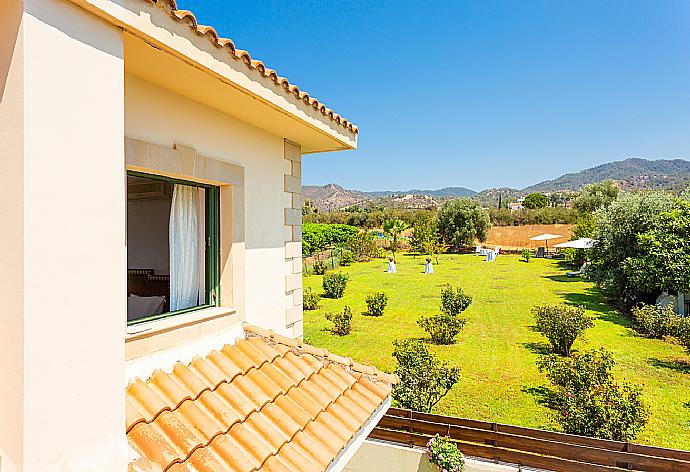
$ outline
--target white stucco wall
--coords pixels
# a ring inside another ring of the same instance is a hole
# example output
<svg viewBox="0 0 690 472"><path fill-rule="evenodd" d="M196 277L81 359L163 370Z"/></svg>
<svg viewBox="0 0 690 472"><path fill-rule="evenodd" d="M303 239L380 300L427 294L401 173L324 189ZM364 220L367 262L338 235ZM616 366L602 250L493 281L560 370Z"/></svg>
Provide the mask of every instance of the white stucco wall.
<svg viewBox="0 0 690 472"><path fill-rule="evenodd" d="M23 155L13 159L22 159L24 185L16 206L22 210L23 247L16 244L11 248L21 254L21 265L14 261L10 274L23 280L23 308L9 315L23 320L22 334L9 345L0 345L0 359L21 352L23 361L13 365L23 372L5 378L1 381L22 396L20 427L9 432L22 444L12 452L12 462L2 461L3 472L14 467L27 471L62 470L122 470L126 465L126 441L121 429L124 422L124 322L126 281L125 272L125 194L123 141L124 103L122 38L120 31L61 0L24 0L23 29L24 38Z"/></svg>
<svg viewBox="0 0 690 472"><path fill-rule="evenodd" d="M284 310L288 302L285 293L285 239L284 208L291 204L284 190L284 174L290 172L289 162L284 159L284 143L282 137L270 134L231 117L131 75L125 75L125 132L127 136L168 147L175 143L193 147L201 155L245 167L245 287L245 311L247 322L288 335L292 334L286 329Z"/></svg>

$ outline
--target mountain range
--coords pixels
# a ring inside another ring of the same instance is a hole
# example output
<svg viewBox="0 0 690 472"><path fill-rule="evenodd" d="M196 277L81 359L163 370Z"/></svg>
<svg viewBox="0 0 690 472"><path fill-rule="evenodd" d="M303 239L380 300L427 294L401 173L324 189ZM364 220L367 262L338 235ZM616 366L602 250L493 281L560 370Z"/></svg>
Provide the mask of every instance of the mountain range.
<svg viewBox="0 0 690 472"><path fill-rule="evenodd" d="M425 190L415 189L394 191L394 190L373 191L369 192L345 189L337 184L329 184L322 186L309 185L303 186L303 197L321 210L335 210L357 204L364 205L399 206L411 208L423 208L435 206L450 198L467 197L476 197L485 205L498 203L499 196L504 200L511 200L535 192L549 193L578 191L585 185L606 180L614 180L622 189L665 189L677 191L687 188L690 183L690 161L681 159L669 160L649 160L637 158L628 159L604 164L574 173L565 174L555 179L543 181L522 189L504 188L496 188L486 189L479 192L463 187L448 187L437 190Z"/></svg>

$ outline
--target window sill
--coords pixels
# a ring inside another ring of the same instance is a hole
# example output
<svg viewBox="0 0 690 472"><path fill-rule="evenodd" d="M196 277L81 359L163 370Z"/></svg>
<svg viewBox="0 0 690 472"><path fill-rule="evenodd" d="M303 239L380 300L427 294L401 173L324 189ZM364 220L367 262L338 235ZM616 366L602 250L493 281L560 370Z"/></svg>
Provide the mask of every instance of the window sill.
<svg viewBox="0 0 690 472"><path fill-rule="evenodd" d="M150 337L159 334L199 324L219 318L228 316L235 315L237 311L235 307L209 307L153 321L128 326L125 338L126 343L137 340Z"/></svg>

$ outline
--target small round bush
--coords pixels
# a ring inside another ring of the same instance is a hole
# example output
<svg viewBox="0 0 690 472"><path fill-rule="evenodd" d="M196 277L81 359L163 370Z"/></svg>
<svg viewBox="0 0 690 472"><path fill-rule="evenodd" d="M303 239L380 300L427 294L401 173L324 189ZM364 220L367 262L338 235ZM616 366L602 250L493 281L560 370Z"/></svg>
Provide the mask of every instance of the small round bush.
<svg viewBox="0 0 690 472"><path fill-rule="evenodd" d="M529 262L531 258L531 251L528 249L524 249L522 252L522 258L526 261L524 262Z"/></svg>
<svg viewBox="0 0 690 472"><path fill-rule="evenodd" d="M314 292L311 288L307 288L304 292L303 297L303 306L304 310L315 310L319 308L320 300L320 295Z"/></svg>
<svg viewBox="0 0 690 472"><path fill-rule="evenodd" d="M326 297L335 299L343 297L346 286L348 280L348 276L344 274L340 273L330 273L324 275L322 285L324 292Z"/></svg>
<svg viewBox="0 0 690 472"><path fill-rule="evenodd" d="M435 465L439 471L448 472L463 472L465 463L463 455L454 443L450 439L437 435L430 439L426 445L428 458L430 463Z"/></svg>
<svg viewBox="0 0 690 472"><path fill-rule="evenodd" d="M652 338L662 339L665 336L669 336L674 334L680 321L682 318L674 312L670 306L662 307L650 304L632 308L633 317L636 323L636 327L637 331Z"/></svg>
<svg viewBox="0 0 690 472"><path fill-rule="evenodd" d="M454 344L456 336L460 333L467 321L466 319L445 313L441 313L427 317L421 317L418 321L418 325L428 333L433 343L443 345Z"/></svg>
<svg viewBox="0 0 690 472"><path fill-rule="evenodd" d="M351 309L347 306L345 306L343 312L333 313L327 313L325 316L327 320L331 321L334 325L332 329L333 333L339 336L344 336L350 334L352 327L352 313Z"/></svg>
<svg viewBox="0 0 690 472"><path fill-rule="evenodd" d="M685 348L688 354L690 355L690 317L685 317L680 320L675 328L674 335L678 340Z"/></svg>
<svg viewBox="0 0 690 472"><path fill-rule="evenodd" d="M343 251L340 257L339 265L343 266L350 266L355 260L353 253L350 251Z"/></svg>
<svg viewBox="0 0 690 472"><path fill-rule="evenodd" d="M545 305L533 307L532 312L536 322L536 329L549 340L555 353L568 357L571 353L572 346L577 338L588 328L593 327L593 322L591 318L585 315L585 311L582 306L576 307L565 305Z"/></svg>
<svg viewBox="0 0 690 472"><path fill-rule="evenodd" d="M449 284L441 291L441 304L440 308L443 313L453 316L457 316L466 309L472 303L472 297L464 293L460 287L455 288Z"/></svg>
<svg viewBox="0 0 690 472"><path fill-rule="evenodd" d="M313 265L313 271L315 275L323 275L326 273L327 267L324 261L315 261Z"/></svg>
<svg viewBox="0 0 690 472"><path fill-rule="evenodd" d="M385 308L387 304L388 299L387 295L383 292L373 292L366 296L367 311L362 314L369 316L382 316Z"/></svg>

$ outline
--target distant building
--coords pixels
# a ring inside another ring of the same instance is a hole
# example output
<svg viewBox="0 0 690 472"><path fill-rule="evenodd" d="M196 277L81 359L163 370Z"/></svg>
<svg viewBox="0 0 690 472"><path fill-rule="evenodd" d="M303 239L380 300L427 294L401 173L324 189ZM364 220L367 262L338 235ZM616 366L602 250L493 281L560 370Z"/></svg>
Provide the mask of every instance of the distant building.
<svg viewBox="0 0 690 472"><path fill-rule="evenodd" d="M523 206L524 201L524 197L520 197L517 201L509 203L508 207L512 210L510 211L516 211L524 209L524 204Z"/></svg>

